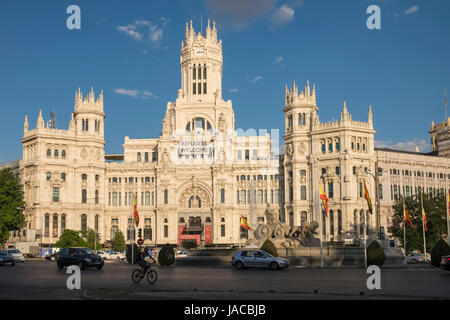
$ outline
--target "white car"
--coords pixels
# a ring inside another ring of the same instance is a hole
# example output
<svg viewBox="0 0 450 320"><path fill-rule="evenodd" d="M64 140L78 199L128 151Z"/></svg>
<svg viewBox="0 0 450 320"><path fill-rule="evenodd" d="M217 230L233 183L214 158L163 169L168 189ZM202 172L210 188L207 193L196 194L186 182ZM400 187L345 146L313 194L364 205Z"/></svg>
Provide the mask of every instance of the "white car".
<svg viewBox="0 0 450 320"><path fill-rule="evenodd" d="M122 260L126 259L126 257L123 253L117 252L111 252L110 255L110 259L117 260Z"/></svg>
<svg viewBox="0 0 450 320"><path fill-rule="evenodd" d="M96 254L102 258L104 260L108 260L112 259L111 254L107 253L108 252L98 250Z"/></svg>
<svg viewBox="0 0 450 320"><path fill-rule="evenodd" d="M8 254L9 254L14 257L15 261L18 262L25 262L25 259L23 254L22 254L20 250L16 249L7 249Z"/></svg>

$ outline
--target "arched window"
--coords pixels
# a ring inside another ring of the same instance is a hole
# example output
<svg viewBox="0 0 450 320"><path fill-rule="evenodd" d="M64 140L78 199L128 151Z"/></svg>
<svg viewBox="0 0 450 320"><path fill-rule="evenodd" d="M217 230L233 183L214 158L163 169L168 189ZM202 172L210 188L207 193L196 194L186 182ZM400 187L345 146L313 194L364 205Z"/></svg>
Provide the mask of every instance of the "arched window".
<svg viewBox="0 0 450 320"><path fill-rule="evenodd" d="M241 190L241 194L239 203L242 204L246 204L246 190Z"/></svg>
<svg viewBox="0 0 450 320"><path fill-rule="evenodd" d="M330 235L333 236L334 236L334 214L333 210L330 210L330 215L329 213L330 221Z"/></svg>
<svg viewBox="0 0 450 320"><path fill-rule="evenodd" d="M62 214L61 219L61 234L63 233L66 228L66 214Z"/></svg>
<svg viewBox="0 0 450 320"><path fill-rule="evenodd" d="M221 203L224 204L225 202L225 190L223 187L221 190Z"/></svg>
<svg viewBox="0 0 450 320"><path fill-rule="evenodd" d="M303 226L307 221L307 213L306 211L302 211L301 214L301 225Z"/></svg>
<svg viewBox="0 0 450 320"><path fill-rule="evenodd" d="M55 149L54 152L54 157L58 157L59 155L59 150Z"/></svg>
<svg viewBox="0 0 450 320"><path fill-rule="evenodd" d="M66 180L66 173L61 173L61 179L64 183Z"/></svg>
<svg viewBox="0 0 450 320"><path fill-rule="evenodd" d="M56 212L53 216L53 220L52 235L53 238L58 238L58 215Z"/></svg>
<svg viewBox="0 0 450 320"><path fill-rule="evenodd" d="M168 191L166 188L164 191L164 204L168 204Z"/></svg>
<svg viewBox="0 0 450 320"><path fill-rule="evenodd" d="M47 157L51 157L51 150L49 149L47 149Z"/></svg>
<svg viewBox="0 0 450 320"><path fill-rule="evenodd" d="M86 214L82 214L81 217L81 230L82 232L86 232L87 230L87 216Z"/></svg>
<svg viewBox="0 0 450 320"><path fill-rule="evenodd" d="M189 200L189 208L201 208L202 206L201 200L200 197L196 196L192 196Z"/></svg>
<svg viewBox="0 0 450 320"><path fill-rule="evenodd" d="M338 210L338 235L341 235L342 233L342 211L340 210Z"/></svg>
<svg viewBox="0 0 450 320"><path fill-rule="evenodd" d="M47 172L46 175L46 179L48 182L51 178L51 172Z"/></svg>
<svg viewBox="0 0 450 320"><path fill-rule="evenodd" d="M86 181L87 179L87 175L86 174L82 174L82 181Z"/></svg>
<svg viewBox="0 0 450 320"><path fill-rule="evenodd" d="M196 66L194 63L193 68L193 80L196 80Z"/></svg>
<svg viewBox="0 0 450 320"><path fill-rule="evenodd" d="M45 216L44 233L44 237L49 237L49 229L50 219L50 215L47 213Z"/></svg>
<svg viewBox="0 0 450 320"><path fill-rule="evenodd" d="M263 190L258 190L258 193L257 198L258 204L262 204L263 202Z"/></svg>
<svg viewBox="0 0 450 320"><path fill-rule="evenodd" d="M141 162L141 154L139 151L137 154L137 161L138 163Z"/></svg>

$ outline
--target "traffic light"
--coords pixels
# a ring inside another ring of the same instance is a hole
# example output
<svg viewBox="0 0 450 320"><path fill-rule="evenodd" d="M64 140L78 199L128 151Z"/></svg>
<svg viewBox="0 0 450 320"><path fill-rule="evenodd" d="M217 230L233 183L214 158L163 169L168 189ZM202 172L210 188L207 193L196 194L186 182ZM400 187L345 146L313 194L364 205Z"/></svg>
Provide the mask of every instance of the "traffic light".
<svg viewBox="0 0 450 320"><path fill-rule="evenodd" d="M142 238L142 228L139 228L138 231L138 238Z"/></svg>

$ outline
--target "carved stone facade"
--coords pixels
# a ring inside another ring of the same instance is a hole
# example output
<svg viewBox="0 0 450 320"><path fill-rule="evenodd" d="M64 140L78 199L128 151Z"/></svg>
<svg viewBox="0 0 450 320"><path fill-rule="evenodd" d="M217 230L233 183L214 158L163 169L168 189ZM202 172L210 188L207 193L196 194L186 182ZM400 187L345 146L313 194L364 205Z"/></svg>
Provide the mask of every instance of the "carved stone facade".
<svg viewBox="0 0 450 320"><path fill-rule="evenodd" d="M320 123L315 88L310 89L309 82L301 93L295 84L292 89L286 88L284 112L285 116L284 154L279 155L274 152L270 135L241 135L236 128L232 102L222 99L222 70L223 66L222 43L218 38L216 27L208 22L205 34L195 32L192 24L186 26L186 37L181 46L181 84L176 101L168 103L159 138L153 139L132 139L125 137L122 155L105 155L103 93L96 99L93 89L86 98L79 89L75 96L75 109L67 130L59 130L46 126L40 112L35 129L31 130L27 118L24 125L23 158L20 165L25 194L26 240L51 245L55 243L64 229L84 230L97 229L102 242L108 242L119 229L127 239L137 239L132 220L133 197L136 197L145 244L149 245L195 241L199 244L223 245L244 244L250 235L240 227L240 216L246 217L253 228L266 224L271 225L275 236L312 232L321 216L318 193L320 181L328 194L330 213L322 225L326 241L342 241L347 238L359 238L362 233L362 217L368 206L360 189L365 180L375 205L375 181L371 176L379 167L383 168L381 210L383 227L387 230L392 202L387 200L390 184L397 184L391 169L402 170L409 168L447 177L449 173L448 159L424 155L405 155L401 152L375 150L372 108L368 108L368 122L353 121L345 102L339 121ZM374 232L376 222L375 216L368 215L369 229ZM9 242L25 241L23 237L13 235ZM263 238L269 230L261 228L260 233ZM439 182L430 177L427 185ZM299 226L294 230L285 230L286 227Z"/></svg>

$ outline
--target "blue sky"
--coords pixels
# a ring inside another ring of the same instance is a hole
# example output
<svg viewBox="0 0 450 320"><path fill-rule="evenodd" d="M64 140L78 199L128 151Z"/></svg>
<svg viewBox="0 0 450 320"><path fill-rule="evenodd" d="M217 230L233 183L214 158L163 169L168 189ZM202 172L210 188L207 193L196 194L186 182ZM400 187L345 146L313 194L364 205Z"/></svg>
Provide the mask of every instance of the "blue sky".
<svg viewBox="0 0 450 320"><path fill-rule="evenodd" d="M133 1L103 0L63 0L19 1L5 0L0 2L0 137L0 162L21 158L21 144L24 116L28 115L31 128L35 127L39 108L47 121L51 110L56 111L58 128L67 128L73 106L75 91L79 86L86 94L92 85L96 92L104 91L106 119L106 153L121 153L124 137L139 138L158 138L167 101L174 101L180 84L179 49L184 36L185 21L193 20L196 31L200 30L200 17L218 21L219 35L223 40L224 61L223 96L233 101L237 128L283 128L284 87L294 81L302 88L307 80L317 85L320 121L339 119L344 99L355 120L367 120L368 105L373 105L376 139L379 145L410 149L419 144L421 151L429 151L428 134L431 121L444 121L443 90L450 91L450 0L370 0L315 1L311 0L137 0ZM66 25L66 9L72 3L81 7L81 30L67 30ZM381 7L381 30L368 30L366 8L373 3Z"/></svg>

